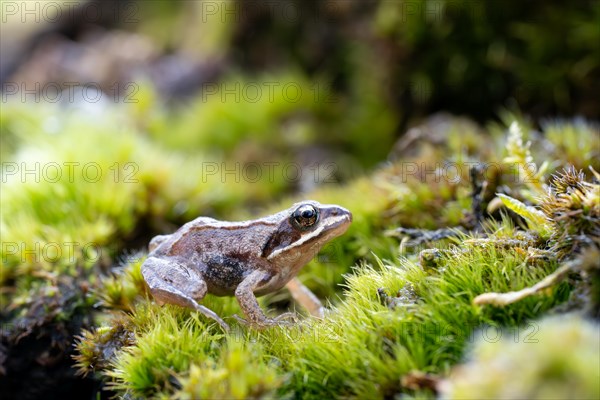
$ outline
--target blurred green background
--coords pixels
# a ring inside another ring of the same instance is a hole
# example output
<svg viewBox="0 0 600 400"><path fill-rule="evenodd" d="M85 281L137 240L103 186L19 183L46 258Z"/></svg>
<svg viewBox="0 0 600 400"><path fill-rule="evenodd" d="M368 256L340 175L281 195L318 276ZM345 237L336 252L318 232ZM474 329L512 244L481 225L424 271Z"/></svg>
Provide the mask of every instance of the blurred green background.
<svg viewBox="0 0 600 400"><path fill-rule="evenodd" d="M352 1L158 1L63 2L33 2L29 4L3 1L2 69L3 95L8 99L12 93L20 100L38 90L43 98L55 98L52 90L80 85L102 90L104 99L133 106L143 131L172 148L194 152L199 149L260 160L283 157L308 165L326 160L338 163L337 179L384 161L394 141L408 128L428 115L443 111L469 117L480 123L497 119L501 110L519 111L532 118L535 126L545 117L600 117L600 2L590 0L567 3L559 1Z"/></svg>

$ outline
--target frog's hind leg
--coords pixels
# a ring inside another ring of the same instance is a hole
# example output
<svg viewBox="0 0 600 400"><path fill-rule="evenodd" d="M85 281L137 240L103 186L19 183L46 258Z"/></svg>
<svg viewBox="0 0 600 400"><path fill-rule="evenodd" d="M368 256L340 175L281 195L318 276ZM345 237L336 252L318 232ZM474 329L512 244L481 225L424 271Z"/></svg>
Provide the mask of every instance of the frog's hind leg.
<svg viewBox="0 0 600 400"><path fill-rule="evenodd" d="M142 266L142 274L150 289L151 294L159 304L166 303L173 304L193 309L200 312L205 316L214 320L226 331L229 332L229 326L214 312L208 308L198 303L207 293L207 285L200 275L193 272L171 261L162 260L154 257L149 257Z"/></svg>
<svg viewBox="0 0 600 400"><path fill-rule="evenodd" d="M314 293L303 284L300 281L296 276L286 284L286 288L289 290L294 300L295 300L308 310L311 315L320 318L324 318L324 314L325 310L322 303Z"/></svg>

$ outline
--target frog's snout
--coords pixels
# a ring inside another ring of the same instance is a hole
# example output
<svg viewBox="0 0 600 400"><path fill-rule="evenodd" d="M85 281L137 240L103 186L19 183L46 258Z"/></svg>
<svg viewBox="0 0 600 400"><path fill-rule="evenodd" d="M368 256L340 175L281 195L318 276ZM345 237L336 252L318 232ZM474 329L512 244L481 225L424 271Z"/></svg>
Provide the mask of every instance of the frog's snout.
<svg viewBox="0 0 600 400"><path fill-rule="evenodd" d="M349 222L352 222L353 218L352 213L350 211L346 210L347 212L346 216L347 216Z"/></svg>
<svg viewBox="0 0 600 400"><path fill-rule="evenodd" d="M331 215L336 217L339 216L345 217L345 218L348 222L352 222L352 213L348 210L342 207L336 206L331 209Z"/></svg>

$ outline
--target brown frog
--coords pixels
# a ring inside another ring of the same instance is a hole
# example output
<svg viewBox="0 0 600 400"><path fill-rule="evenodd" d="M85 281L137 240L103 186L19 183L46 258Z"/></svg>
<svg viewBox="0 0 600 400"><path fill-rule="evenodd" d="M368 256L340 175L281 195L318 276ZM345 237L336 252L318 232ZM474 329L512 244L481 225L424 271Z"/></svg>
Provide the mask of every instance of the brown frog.
<svg viewBox="0 0 600 400"><path fill-rule="evenodd" d="M277 324L286 314L273 319L266 316L259 306L256 297L276 291L287 285L294 297L306 306L313 315L322 316L323 309L318 299L295 278L301 268L313 258L325 243L345 233L353 219L349 210L336 205L323 205L315 201L309 200L295 204L287 210L259 219L239 222L225 222L206 217L200 217L186 224L171 235L154 236L149 245L149 254L142 266L142 274L154 298L160 303L170 303L194 309L215 320L227 331L229 327L215 312L198 303L208 293L220 296L235 296L251 325L261 327Z"/></svg>

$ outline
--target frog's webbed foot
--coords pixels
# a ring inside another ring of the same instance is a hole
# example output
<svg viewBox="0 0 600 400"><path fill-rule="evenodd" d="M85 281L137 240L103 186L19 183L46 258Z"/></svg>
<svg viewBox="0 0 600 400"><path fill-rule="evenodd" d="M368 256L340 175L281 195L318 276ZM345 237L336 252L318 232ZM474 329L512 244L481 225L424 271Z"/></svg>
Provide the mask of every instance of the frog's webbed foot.
<svg viewBox="0 0 600 400"><path fill-rule="evenodd" d="M207 286L203 279L199 276L191 276L193 273L181 266L158 258L151 257L146 260L142 266L142 274L150 289L152 295L158 303L166 303L173 304L193 309L201 313L205 316L215 321L222 327L224 331L229 332L230 328L215 312L197 302L197 300L201 300L207 293Z"/></svg>

